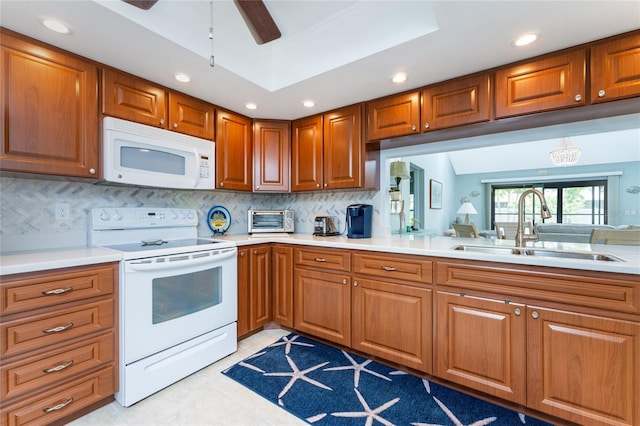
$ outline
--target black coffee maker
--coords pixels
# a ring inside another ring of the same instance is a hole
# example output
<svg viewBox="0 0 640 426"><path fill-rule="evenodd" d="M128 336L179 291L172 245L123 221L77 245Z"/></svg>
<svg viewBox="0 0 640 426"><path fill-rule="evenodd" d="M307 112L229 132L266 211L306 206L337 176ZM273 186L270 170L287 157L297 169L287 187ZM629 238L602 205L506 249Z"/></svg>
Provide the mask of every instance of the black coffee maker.
<svg viewBox="0 0 640 426"><path fill-rule="evenodd" d="M347 238L369 238L371 237L373 205L365 204L354 204L348 206L346 214L347 232Z"/></svg>

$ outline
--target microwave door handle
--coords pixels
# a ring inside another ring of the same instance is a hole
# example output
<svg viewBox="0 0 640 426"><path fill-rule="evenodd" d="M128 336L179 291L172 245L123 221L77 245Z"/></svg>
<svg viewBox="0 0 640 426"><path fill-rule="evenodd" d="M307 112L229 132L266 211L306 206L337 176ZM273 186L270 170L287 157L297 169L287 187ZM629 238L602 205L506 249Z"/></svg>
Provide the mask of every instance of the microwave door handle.
<svg viewBox="0 0 640 426"><path fill-rule="evenodd" d="M194 188L198 186L199 181L200 177L200 165L199 163L200 157L199 153L197 149L194 149L195 165L195 177L193 186Z"/></svg>

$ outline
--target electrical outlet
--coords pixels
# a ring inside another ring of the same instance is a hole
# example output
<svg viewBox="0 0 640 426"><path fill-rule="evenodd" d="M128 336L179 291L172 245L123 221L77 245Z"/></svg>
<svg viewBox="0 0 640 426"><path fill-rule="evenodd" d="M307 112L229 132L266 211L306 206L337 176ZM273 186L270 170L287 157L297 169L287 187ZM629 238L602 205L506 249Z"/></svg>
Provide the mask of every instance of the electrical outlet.
<svg viewBox="0 0 640 426"><path fill-rule="evenodd" d="M70 219L70 207L68 203L56 203L55 206L55 220L58 221L65 221Z"/></svg>

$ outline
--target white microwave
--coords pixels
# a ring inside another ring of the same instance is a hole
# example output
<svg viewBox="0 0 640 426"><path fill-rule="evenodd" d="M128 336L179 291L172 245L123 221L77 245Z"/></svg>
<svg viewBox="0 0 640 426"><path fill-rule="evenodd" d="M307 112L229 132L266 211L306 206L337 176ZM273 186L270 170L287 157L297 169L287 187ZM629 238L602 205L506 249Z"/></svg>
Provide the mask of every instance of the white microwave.
<svg viewBox="0 0 640 426"><path fill-rule="evenodd" d="M215 189L215 142L190 136L175 132L110 117L105 117L103 121L103 176L105 181L142 186L181 189Z"/></svg>

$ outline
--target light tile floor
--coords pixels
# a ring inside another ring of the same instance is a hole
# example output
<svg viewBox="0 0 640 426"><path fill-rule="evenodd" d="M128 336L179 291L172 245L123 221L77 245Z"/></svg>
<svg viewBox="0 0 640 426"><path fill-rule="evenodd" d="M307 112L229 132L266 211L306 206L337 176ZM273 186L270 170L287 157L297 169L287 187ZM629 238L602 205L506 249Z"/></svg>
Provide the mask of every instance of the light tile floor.
<svg viewBox="0 0 640 426"><path fill-rule="evenodd" d="M216 425L250 426L257 425L306 425L306 423L252 392L220 372L274 342L290 332L278 329L272 329L263 331L239 342L237 352L129 407L125 408L115 401L71 423L72 426L147 425L195 426Z"/></svg>

